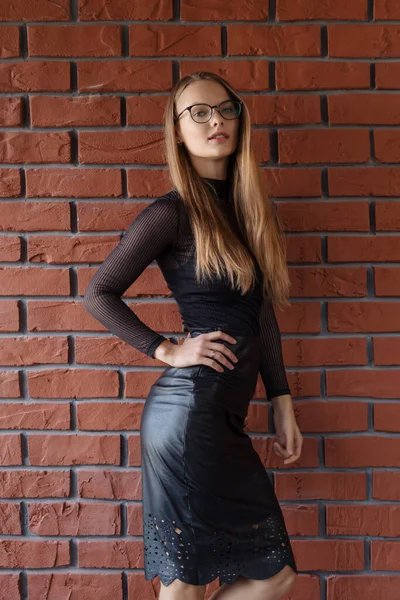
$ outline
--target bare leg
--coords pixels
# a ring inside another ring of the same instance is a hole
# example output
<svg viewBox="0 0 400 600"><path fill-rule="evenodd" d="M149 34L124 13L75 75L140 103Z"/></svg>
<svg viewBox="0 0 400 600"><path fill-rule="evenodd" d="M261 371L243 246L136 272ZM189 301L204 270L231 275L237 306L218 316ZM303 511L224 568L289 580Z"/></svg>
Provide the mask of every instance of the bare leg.
<svg viewBox="0 0 400 600"><path fill-rule="evenodd" d="M164 586L161 582L161 586L159 600L204 600L204 597L206 589L206 585L193 585L185 583L176 578L168 586Z"/></svg>
<svg viewBox="0 0 400 600"><path fill-rule="evenodd" d="M280 600L292 588L297 576L293 569L287 564L281 571L269 579L263 580L251 580L240 575L234 584L223 584L208 600Z"/></svg>

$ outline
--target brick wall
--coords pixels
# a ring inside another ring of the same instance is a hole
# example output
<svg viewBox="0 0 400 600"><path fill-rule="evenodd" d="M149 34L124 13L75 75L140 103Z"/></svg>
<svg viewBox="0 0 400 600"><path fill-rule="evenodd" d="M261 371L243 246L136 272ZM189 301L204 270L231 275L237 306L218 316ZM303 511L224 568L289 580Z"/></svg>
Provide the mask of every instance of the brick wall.
<svg viewBox="0 0 400 600"><path fill-rule="evenodd" d="M148 390L166 364L146 357L110 334L83 309L82 300L88 281L138 212L150 201L170 189L162 151L162 112L170 89L179 76L203 68L225 76L247 103L253 120L255 147L287 232L293 307L278 315L297 419L305 441L299 463L287 467L271 452L272 418L260 381L250 409L247 431L275 483L301 573L289 600L365 600L397 600L400 581L400 468L399 447L400 417L400 266L400 2L396 0L264 0L219 2L156 0L134 2L17 0L0 3L0 205L1 211L0 264L0 365L0 600L154 600L158 586L143 579L139 437L140 415ZM181 331L180 316L157 267L151 264L123 297L147 324L164 334Z"/></svg>

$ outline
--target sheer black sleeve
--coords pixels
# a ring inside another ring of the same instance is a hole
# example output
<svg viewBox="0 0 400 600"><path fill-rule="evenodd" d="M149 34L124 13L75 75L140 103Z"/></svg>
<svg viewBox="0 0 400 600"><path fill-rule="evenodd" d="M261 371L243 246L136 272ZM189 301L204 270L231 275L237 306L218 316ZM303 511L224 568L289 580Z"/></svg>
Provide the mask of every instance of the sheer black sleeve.
<svg viewBox="0 0 400 600"><path fill-rule="evenodd" d="M261 342L260 365L259 369L266 391L269 400L277 396L291 393L287 379L282 353L281 334L272 303L264 297L260 312L260 334Z"/></svg>
<svg viewBox="0 0 400 600"><path fill-rule="evenodd" d="M148 356L154 358L154 351L166 338L143 323L121 298L122 295L151 262L177 241L179 226L179 215L175 197L171 196L161 196L144 208L128 227L124 236L98 269L89 284L84 296L84 308L114 334Z"/></svg>

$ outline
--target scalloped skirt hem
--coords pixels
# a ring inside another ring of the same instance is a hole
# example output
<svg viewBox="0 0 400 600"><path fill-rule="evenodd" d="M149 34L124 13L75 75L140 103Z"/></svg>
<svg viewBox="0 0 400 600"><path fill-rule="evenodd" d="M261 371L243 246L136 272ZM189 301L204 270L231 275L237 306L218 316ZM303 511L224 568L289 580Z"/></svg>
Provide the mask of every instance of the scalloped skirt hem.
<svg viewBox="0 0 400 600"><path fill-rule="evenodd" d="M154 579L155 577L159 577L161 583L167 587L176 579L188 584L193 585L202 586L207 585L219 579L220 585L234 585L240 576L250 580L266 580L271 578L279 573L288 565L293 569L296 575L299 574L296 563L293 561L287 561L284 565L280 564L270 568L267 572L259 566L253 566L253 568L245 569L240 572L236 573L234 577L228 577L225 575L208 575L204 573L193 580L184 579L176 575L172 576L154 572L151 574L145 574L145 579L149 581Z"/></svg>

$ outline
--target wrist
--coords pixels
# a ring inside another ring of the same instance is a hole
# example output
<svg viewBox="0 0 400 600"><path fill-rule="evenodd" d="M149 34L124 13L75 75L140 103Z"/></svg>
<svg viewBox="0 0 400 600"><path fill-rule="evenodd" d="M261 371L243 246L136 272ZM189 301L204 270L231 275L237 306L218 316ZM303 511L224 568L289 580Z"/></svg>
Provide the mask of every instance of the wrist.
<svg viewBox="0 0 400 600"><path fill-rule="evenodd" d="M292 405L292 399L290 394L285 394L277 396L276 396L271 399L271 403L274 407L282 407L288 405Z"/></svg>
<svg viewBox="0 0 400 600"><path fill-rule="evenodd" d="M176 344L170 342L169 339L165 339L156 349L153 356L157 359L167 363L171 365L170 360L176 347Z"/></svg>

